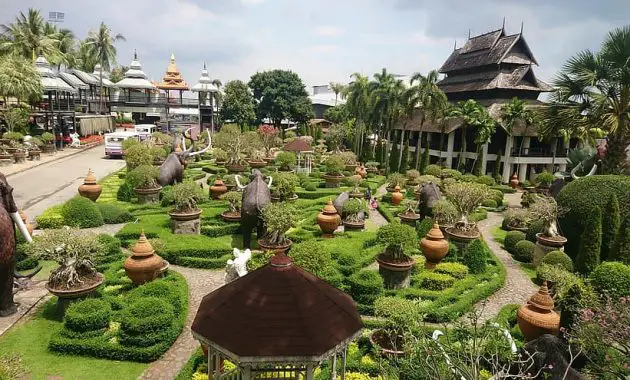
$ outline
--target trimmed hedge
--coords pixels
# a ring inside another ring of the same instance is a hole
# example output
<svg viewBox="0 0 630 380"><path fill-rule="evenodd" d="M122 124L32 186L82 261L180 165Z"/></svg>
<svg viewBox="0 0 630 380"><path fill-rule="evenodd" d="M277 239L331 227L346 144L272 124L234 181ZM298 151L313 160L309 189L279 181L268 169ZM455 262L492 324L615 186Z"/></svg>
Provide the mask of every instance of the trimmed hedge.
<svg viewBox="0 0 630 380"><path fill-rule="evenodd" d="M482 202L482 206L484 207L493 208L497 208L498 206L496 200L492 199L486 199Z"/></svg>
<svg viewBox="0 0 630 380"><path fill-rule="evenodd" d="M463 262L469 269L471 273L477 274L483 272L486 266L486 253L484 243L480 239L476 239L468 245L465 253L463 258Z"/></svg>
<svg viewBox="0 0 630 380"><path fill-rule="evenodd" d="M594 209L592 214L587 217L586 227L580 238L579 252L575 260L575 269L580 273L587 275L591 273L600 263L600 258L602 239L602 213L600 208L597 205Z"/></svg>
<svg viewBox="0 0 630 380"><path fill-rule="evenodd" d="M555 250L550 252L545 255L541 262L545 264L558 266L572 273L573 269L573 262L571 258L562 251L558 250Z"/></svg>
<svg viewBox="0 0 630 380"><path fill-rule="evenodd" d="M503 244L506 250L511 253L513 254L514 253L516 244L526 239L526 234L520 231L510 231L506 233Z"/></svg>
<svg viewBox="0 0 630 380"><path fill-rule="evenodd" d="M608 295L615 301L621 297L626 297L630 296L630 266L616 262L605 262L595 268L590 275L590 282L597 292L603 295Z"/></svg>
<svg viewBox="0 0 630 380"><path fill-rule="evenodd" d="M527 263L531 262L533 258L533 254L535 247L535 243L527 240L520 240L514 247L513 256L516 260Z"/></svg>
<svg viewBox="0 0 630 380"><path fill-rule="evenodd" d="M539 233L543 232L545 222L539 219L530 222L528 226L528 229L526 233L526 238L527 240L535 243L537 241L536 236Z"/></svg>
<svg viewBox="0 0 630 380"><path fill-rule="evenodd" d="M67 201L61 208L61 215L66 225L73 227L84 228L98 227L104 224L103 218L98 208L95 203L88 199L83 197L77 196Z"/></svg>
<svg viewBox="0 0 630 380"><path fill-rule="evenodd" d="M97 206L102 216L103 220L105 224L116 224L129 222L135 219L130 212L115 205L106 203L97 203Z"/></svg>
<svg viewBox="0 0 630 380"><path fill-rule="evenodd" d="M64 327L75 332L86 332L103 329L109 326L112 310L110 304L100 299L88 299L70 305L67 310L64 317Z"/></svg>
<svg viewBox="0 0 630 380"><path fill-rule="evenodd" d="M455 278L460 279L464 278L468 273L468 267L462 264L453 262L444 262L437 265L433 271L440 273L447 274Z"/></svg>
<svg viewBox="0 0 630 380"><path fill-rule="evenodd" d="M40 215L35 218L37 228L42 229L58 229L64 226L65 222L61 212L63 205L57 205L47 209Z"/></svg>
<svg viewBox="0 0 630 380"><path fill-rule="evenodd" d="M430 272L423 272L416 276L415 280L419 283L421 287L431 290L443 290L449 288L453 286L455 282L455 278L447 274L442 273Z"/></svg>
<svg viewBox="0 0 630 380"><path fill-rule="evenodd" d="M362 270L351 275L347 279L348 292L357 303L359 307L359 311L363 313L373 313L373 302L383 293L384 287L384 283L382 278L377 271L370 270Z"/></svg>

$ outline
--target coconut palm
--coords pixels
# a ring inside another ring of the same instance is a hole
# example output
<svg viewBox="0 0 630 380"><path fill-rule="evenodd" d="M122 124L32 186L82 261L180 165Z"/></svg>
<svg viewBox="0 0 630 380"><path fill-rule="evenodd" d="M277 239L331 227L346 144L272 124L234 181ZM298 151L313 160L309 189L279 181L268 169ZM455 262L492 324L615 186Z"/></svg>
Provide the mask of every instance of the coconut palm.
<svg viewBox="0 0 630 380"><path fill-rule="evenodd" d="M567 126L568 130L589 134L593 132L597 133L599 127L607 136L607 151L603 163L603 172L608 173L623 173L626 156L624 150L630 143L630 25L609 31L598 52L587 50L578 53L567 61L553 82L555 90L552 94L550 107L556 107L559 111L547 114L551 121Z"/></svg>
<svg viewBox="0 0 630 380"><path fill-rule="evenodd" d="M525 102L515 97L510 102L503 105L500 112L501 121L505 127L508 135L512 136L514 127L519 124L524 126L523 136L529 127L539 125L537 115L533 110L525 107ZM518 166L520 171L520 158L522 151L524 140L524 135L519 145L519 162Z"/></svg>
<svg viewBox="0 0 630 380"><path fill-rule="evenodd" d="M338 95L341 94L342 94L342 98L343 96L344 90L346 86L344 84L340 83L330 82L329 85L330 89L335 93L335 106L337 105Z"/></svg>
<svg viewBox="0 0 630 380"><path fill-rule="evenodd" d="M359 73L353 73L351 76L352 80L350 84L343 89L343 93L347 100L346 105L349 114L355 118L355 142L354 140L355 154L361 156L363 147L361 143L364 137L369 112L370 100L370 91L369 78Z"/></svg>
<svg viewBox="0 0 630 380"><path fill-rule="evenodd" d="M212 79L211 84L216 87L216 91L212 91L210 94L211 108L212 111L211 116L211 130L214 131L214 116L216 111L218 114L223 98L223 94L221 91L222 83L220 79L214 78L216 79Z"/></svg>
<svg viewBox="0 0 630 380"><path fill-rule="evenodd" d="M14 53L0 58L0 94L6 102L8 97L13 97L18 100L31 101L37 100L41 97L44 90L41 84L41 79L39 74L30 60Z"/></svg>
<svg viewBox="0 0 630 380"><path fill-rule="evenodd" d="M461 137L461 152L467 152L467 132L469 127L475 127L478 134L481 131L487 130L490 126L492 120L486 109L474 100L470 99L464 102L460 101L450 112L449 117L455 117L463 119L461 127L462 132ZM492 135L490 132L489 137L482 139L477 135L474 142L477 144L477 151L478 153L481 146L487 142L488 142ZM465 158L460 152L458 167L461 167L465 159Z"/></svg>
<svg viewBox="0 0 630 380"><path fill-rule="evenodd" d="M110 70L111 66L116 62L116 49L114 44L119 41L126 41L125 37L121 34L114 34L108 26L102 21L99 28L97 31L91 31L85 41L88 47L88 50L94 58L96 62L100 62L101 68L99 79L99 112L102 111L103 99L102 95L103 79L103 71Z"/></svg>
<svg viewBox="0 0 630 380"><path fill-rule="evenodd" d="M7 53L11 52L19 54L34 61L38 54L42 54L49 59L54 56L57 50L58 39L57 32L54 27L43 19L39 10L29 8L26 14L20 12L13 23L6 25L0 25L0 34L2 37L0 44L0 52Z"/></svg>

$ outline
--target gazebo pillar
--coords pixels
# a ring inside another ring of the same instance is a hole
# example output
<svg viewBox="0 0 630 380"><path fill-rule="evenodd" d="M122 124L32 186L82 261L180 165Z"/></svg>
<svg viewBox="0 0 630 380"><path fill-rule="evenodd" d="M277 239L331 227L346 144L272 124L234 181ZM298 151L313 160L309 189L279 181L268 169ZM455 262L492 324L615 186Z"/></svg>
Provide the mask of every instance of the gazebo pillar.
<svg viewBox="0 0 630 380"><path fill-rule="evenodd" d="M337 353L335 352L332 357L331 370L331 380L336 380L337 376Z"/></svg>
<svg viewBox="0 0 630 380"><path fill-rule="evenodd" d="M306 367L306 380L313 380L314 367L312 363L308 363Z"/></svg>

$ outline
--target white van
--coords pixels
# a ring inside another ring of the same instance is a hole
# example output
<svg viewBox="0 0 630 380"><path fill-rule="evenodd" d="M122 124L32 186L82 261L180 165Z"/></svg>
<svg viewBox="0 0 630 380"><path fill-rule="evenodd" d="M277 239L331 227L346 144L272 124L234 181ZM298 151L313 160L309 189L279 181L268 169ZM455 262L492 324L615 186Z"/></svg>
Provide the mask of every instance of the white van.
<svg viewBox="0 0 630 380"><path fill-rule="evenodd" d="M106 133L104 136L105 140L105 154L110 157L123 157L123 141L131 138L140 139L140 137L138 133L134 131L127 131L123 132Z"/></svg>
<svg viewBox="0 0 630 380"><path fill-rule="evenodd" d="M152 134L157 130L157 126L153 124L137 124L139 125L135 125L135 132L139 135L139 139L142 141L145 140L150 139Z"/></svg>

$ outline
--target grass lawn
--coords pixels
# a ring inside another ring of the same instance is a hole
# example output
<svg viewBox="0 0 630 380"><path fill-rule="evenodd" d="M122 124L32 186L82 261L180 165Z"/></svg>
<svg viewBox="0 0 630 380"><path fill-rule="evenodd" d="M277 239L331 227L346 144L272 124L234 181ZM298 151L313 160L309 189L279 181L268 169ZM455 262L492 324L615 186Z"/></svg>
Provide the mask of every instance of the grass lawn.
<svg viewBox="0 0 630 380"><path fill-rule="evenodd" d="M520 267L523 272L535 283L537 278L536 270L531 263L526 263L520 262ZM494 240L499 243L503 246L503 242L506 235L507 231L503 230L500 226L495 226L491 231Z"/></svg>
<svg viewBox="0 0 630 380"><path fill-rule="evenodd" d="M145 363L123 362L77 356L55 354L47 350L47 345L53 333L62 327L62 323L55 319L52 306L56 298L39 310L33 319L12 328L0 338L0 353L20 354L24 367L28 370L30 375L29 379L38 380L45 380L52 376L65 380L81 379L106 380L112 379L121 380L135 380L149 365Z"/></svg>

